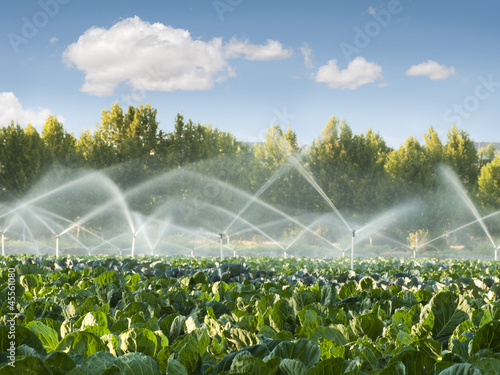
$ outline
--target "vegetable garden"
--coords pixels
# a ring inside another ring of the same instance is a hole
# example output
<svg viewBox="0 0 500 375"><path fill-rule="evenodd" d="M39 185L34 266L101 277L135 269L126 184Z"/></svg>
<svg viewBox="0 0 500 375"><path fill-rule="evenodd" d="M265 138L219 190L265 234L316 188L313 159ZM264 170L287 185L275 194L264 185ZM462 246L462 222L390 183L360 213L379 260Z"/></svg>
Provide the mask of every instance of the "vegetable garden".
<svg viewBox="0 0 500 375"><path fill-rule="evenodd" d="M492 261L417 259L405 260L380 258L358 260L353 271L349 270L349 261L344 258L329 260L302 258L230 258L218 264L215 258L121 258L75 257L56 260L46 257L8 256L0 259L0 300L2 308L0 327L0 374L78 375L143 374L380 374L500 374L500 266Z"/></svg>

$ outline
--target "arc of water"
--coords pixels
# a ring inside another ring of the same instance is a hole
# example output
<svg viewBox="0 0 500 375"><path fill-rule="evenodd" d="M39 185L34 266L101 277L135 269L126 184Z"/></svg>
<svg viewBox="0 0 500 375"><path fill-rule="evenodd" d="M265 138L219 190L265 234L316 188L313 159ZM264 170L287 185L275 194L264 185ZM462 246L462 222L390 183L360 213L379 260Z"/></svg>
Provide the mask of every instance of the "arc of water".
<svg viewBox="0 0 500 375"><path fill-rule="evenodd" d="M113 199L107 203L101 206L97 209L92 211L83 217L79 220L75 222L65 230L63 234L73 229L77 226L81 226L84 222L89 220L94 217L106 211L117 202L121 208L124 215L127 221L132 233L136 233L135 226L133 222L131 214L127 204L125 198L119 189L113 184L111 184L111 190L114 195Z"/></svg>
<svg viewBox="0 0 500 375"><path fill-rule="evenodd" d="M410 250L411 250L415 249L411 246L400 241L394 239L390 237L384 235L380 233L377 235L397 244Z"/></svg>
<svg viewBox="0 0 500 375"><path fill-rule="evenodd" d="M443 169L443 171L448 180L451 181L454 187L473 214L474 215L484 231L486 235L492 244L494 248L495 252L495 259L496 261L497 250L497 246L490 234L479 213L474 205L466 193L463 187L455 176L451 174L450 169Z"/></svg>
<svg viewBox="0 0 500 375"><path fill-rule="evenodd" d="M307 228L309 231L315 225L322 220L327 215L323 215L323 216L319 218L312 223L304 230L301 232L286 246L285 251L289 249L293 244L305 234ZM342 251L340 247L324 238L325 237L320 236L320 238L330 245L339 250Z"/></svg>
<svg viewBox="0 0 500 375"><path fill-rule="evenodd" d="M343 216L337 208L329 198L313 177L311 172L296 159L292 156L290 157L297 161L294 165L297 169L306 179L317 191L322 197L325 201L332 209L341 220L351 234L354 230L347 222Z"/></svg>
<svg viewBox="0 0 500 375"><path fill-rule="evenodd" d="M280 244L274 239L269 235L253 224L241 217L240 216L238 220L239 220L243 223L250 226L256 230L282 249L284 247ZM216 206L207 202L203 202L197 201L199 202L214 209L218 210L225 214L229 216L235 215L234 213L228 210L218 206Z"/></svg>
<svg viewBox="0 0 500 375"><path fill-rule="evenodd" d="M57 219L64 221L69 224L72 228L76 227L72 224L75 224L75 222L60 215L52 212L43 208L37 207L37 210L41 210L42 211L47 215L51 216ZM109 242L105 239L92 231L83 226L79 225L80 229L81 230L101 240L105 243L107 243L114 247L118 249L119 248L115 245ZM84 247L90 252L90 248L89 248L76 238L77 237L71 236L80 244ZM68 232L68 229L66 229L59 233L59 235L62 235Z"/></svg>
<svg viewBox="0 0 500 375"><path fill-rule="evenodd" d="M445 233L422 244L419 245L420 247L425 246L448 235L454 233L474 224L478 223L480 220L476 219L459 227ZM500 214L500 211L497 211L482 217L481 220L483 220L487 219Z"/></svg>
<svg viewBox="0 0 500 375"><path fill-rule="evenodd" d="M61 191L62 190L67 188L73 185L79 185L84 178L88 178L89 175L85 175L75 180L62 185L48 192L41 194L36 197L25 202L13 208L7 212L0 215L0 219L15 212L20 209L24 208L33 204L34 203L44 199L45 198ZM96 172L92 174L99 174Z"/></svg>
<svg viewBox="0 0 500 375"><path fill-rule="evenodd" d="M259 188L257 192L253 195L251 199L247 201L243 207L233 219L223 232L227 232L231 227L246 210L257 200L259 196L263 194L274 182L288 170L289 170L292 165L289 161L287 163L280 167L271 177L266 183Z"/></svg>

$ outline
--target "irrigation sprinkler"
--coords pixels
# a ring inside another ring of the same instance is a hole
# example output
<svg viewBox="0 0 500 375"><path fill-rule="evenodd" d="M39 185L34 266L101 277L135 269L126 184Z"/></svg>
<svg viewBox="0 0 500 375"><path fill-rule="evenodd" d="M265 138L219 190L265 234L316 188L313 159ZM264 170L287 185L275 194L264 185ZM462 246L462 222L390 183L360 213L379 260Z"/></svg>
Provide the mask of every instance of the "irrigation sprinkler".
<svg viewBox="0 0 500 375"><path fill-rule="evenodd" d="M219 233L218 235L220 239L220 259L222 262L223 258L223 237L224 233L220 232L222 233Z"/></svg>
<svg viewBox="0 0 500 375"><path fill-rule="evenodd" d="M190 255L193 259L194 257L194 249L191 249Z"/></svg>
<svg viewBox="0 0 500 375"><path fill-rule="evenodd" d="M286 248L283 252L283 256L286 260L287 256L287 253Z"/></svg>
<svg viewBox="0 0 500 375"><path fill-rule="evenodd" d="M418 250L419 245L418 240L418 232L414 235L416 236L415 238L416 244L413 250L413 259L416 259L416 253Z"/></svg>
<svg viewBox="0 0 500 375"><path fill-rule="evenodd" d="M354 243L355 239L356 231L354 228L352 231L352 236L351 253L351 270L355 269L354 268Z"/></svg>
<svg viewBox="0 0 500 375"><path fill-rule="evenodd" d="M56 259L58 259L59 255L59 238L60 234L55 234L56 238L56 246L55 250L56 254Z"/></svg>
<svg viewBox="0 0 500 375"><path fill-rule="evenodd" d="M5 256L5 248L4 244L5 240L5 231L6 230L2 231L1 243L2 251L2 256Z"/></svg>
<svg viewBox="0 0 500 375"><path fill-rule="evenodd" d="M131 255L132 259L134 257L135 249L135 245L137 233L135 232L132 233L133 236L132 241L131 251Z"/></svg>
<svg viewBox="0 0 500 375"><path fill-rule="evenodd" d="M498 248L499 249L500 249L500 245L496 247L495 250L494 256L494 260L497 261Z"/></svg>

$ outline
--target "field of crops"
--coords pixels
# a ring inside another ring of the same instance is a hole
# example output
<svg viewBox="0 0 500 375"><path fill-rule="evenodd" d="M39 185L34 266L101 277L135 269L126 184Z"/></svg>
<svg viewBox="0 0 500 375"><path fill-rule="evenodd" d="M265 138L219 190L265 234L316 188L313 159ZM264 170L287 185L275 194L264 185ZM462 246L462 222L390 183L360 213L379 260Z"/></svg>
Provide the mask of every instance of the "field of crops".
<svg viewBox="0 0 500 375"><path fill-rule="evenodd" d="M215 259L175 258L67 258L59 260L10 256L0 260L0 374L134 375L179 374L382 374L500 374L500 264L496 262L436 260L365 259L356 261L355 271L350 271L348 259L333 260L268 258L233 258L218 264Z"/></svg>

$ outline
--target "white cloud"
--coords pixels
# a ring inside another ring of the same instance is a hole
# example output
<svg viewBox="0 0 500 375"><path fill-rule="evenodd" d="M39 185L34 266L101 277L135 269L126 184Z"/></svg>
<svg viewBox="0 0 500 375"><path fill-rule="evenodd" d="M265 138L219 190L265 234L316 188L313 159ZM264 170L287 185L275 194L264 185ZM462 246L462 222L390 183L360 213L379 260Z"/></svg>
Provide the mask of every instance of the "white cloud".
<svg viewBox="0 0 500 375"><path fill-rule="evenodd" d="M58 38L57 37L53 37L49 39L50 44L53 44L58 41Z"/></svg>
<svg viewBox="0 0 500 375"><path fill-rule="evenodd" d="M368 13L372 15L376 14L377 12L376 8L374 6L370 6L368 9Z"/></svg>
<svg viewBox="0 0 500 375"><path fill-rule="evenodd" d="M312 59L312 50L308 45L308 44L304 42L302 48L301 46L300 50L304 58L304 64L308 69L312 69L314 66Z"/></svg>
<svg viewBox="0 0 500 375"><path fill-rule="evenodd" d="M224 47L225 57L229 59L232 58L238 58L243 57L248 60L275 60L284 59L290 57L293 51L290 49L284 49L281 42L268 39L266 45L257 45L249 43L247 40L237 40L236 38L232 38Z"/></svg>
<svg viewBox="0 0 500 375"><path fill-rule="evenodd" d="M44 108L38 108L35 110L24 108L17 97L15 96L13 92L0 92L0 126L8 126L13 121L23 126L24 126L30 123L34 126L43 126L46 120L51 113L50 109ZM60 122L65 122L65 118L61 116L56 116Z"/></svg>
<svg viewBox="0 0 500 375"><path fill-rule="evenodd" d="M382 67L376 64L377 63L368 62L362 57L358 56L348 64L347 68L341 71L337 65L337 60L330 60L327 65L321 66L318 70L315 77L315 82L326 83L330 88L351 89L355 89L360 86L374 82L378 80L382 79Z"/></svg>
<svg viewBox="0 0 500 375"><path fill-rule="evenodd" d="M158 23L153 24L143 21L138 16L120 21L108 29L95 27L89 29L74 43L69 46L63 54L63 61L85 72L85 80L81 90L86 93L99 96L111 95L119 84L125 83L133 90L153 91L206 90L213 88L217 84L236 74L227 60L234 58L245 58L249 60L275 60L289 57L293 51L284 48L278 41L268 40L266 45L257 45L234 38L224 45L221 37L206 41L192 38L189 31Z"/></svg>
<svg viewBox="0 0 500 375"><path fill-rule="evenodd" d="M455 68L452 66L447 68L445 65L441 65L436 62L432 60L428 60L427 62L423 62L417 65L411 66L406 72L406 76L426 76L432 80L443 80L447 79L451 76L456 74Z"/></svg>

